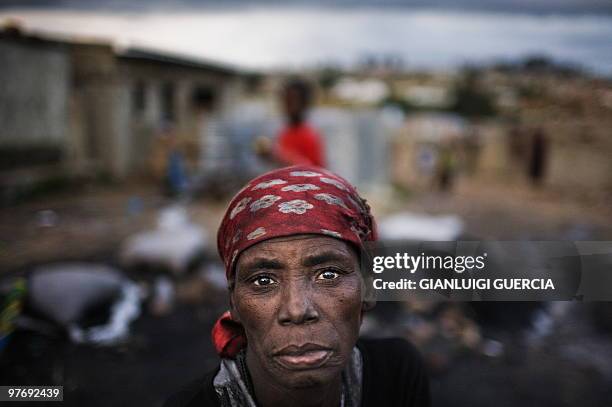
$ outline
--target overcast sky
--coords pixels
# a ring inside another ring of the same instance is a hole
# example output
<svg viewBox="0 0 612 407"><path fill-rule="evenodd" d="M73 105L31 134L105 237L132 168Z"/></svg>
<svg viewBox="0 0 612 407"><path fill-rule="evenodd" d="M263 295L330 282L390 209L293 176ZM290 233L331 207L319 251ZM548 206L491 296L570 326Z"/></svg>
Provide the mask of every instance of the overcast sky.
<svg viewBox="0 0 612 407"><path fill-rule="evenodd" d="M101 38L122 46L140 46L233 64L242 67L259 69L280 68L298 68L329 63L349 66L369 55L391 55L401 57L409 68L449 69L465 64L517 59L541 53L563 62L578 65L605 75L612 75L612 14L544 14L485 10L461 11L447 9L381 8L344 7L338 8L271 6L184 9L180 7L161 10L156 7L135 10L118 7L116 3L114 8L90 9L65 7L9 8L0 9L0 20L17 17L26 29L40 32ZM575 0L531 0L540 4L575 4ZM585 0L585 4L599 4L599 0ZM461 2L476 4L475 0ZM512 0L518 4L526 1Z"/></svg>
<svg viewBox="0 0 612 407"><path fill-rule="evenodd" d="M398 7L415 7L438 8L457 10L491 10L512 12L547 13L612 13L612 0L0 0L0 7L46 6L55 7L90 9L95 8L121 10L132 9L181 8L221 7L253 5L268 5L285 6L289 5L328 6L353 7L357 6Z"/></svg>

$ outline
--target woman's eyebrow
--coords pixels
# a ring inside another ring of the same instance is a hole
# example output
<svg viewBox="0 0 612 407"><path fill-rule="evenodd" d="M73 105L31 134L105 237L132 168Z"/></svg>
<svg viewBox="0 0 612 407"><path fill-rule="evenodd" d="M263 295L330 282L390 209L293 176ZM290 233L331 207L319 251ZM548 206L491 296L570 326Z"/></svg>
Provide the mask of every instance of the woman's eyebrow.
<svg viewBox="0 0 612 407"><path fill-rule="evenodd" d="M307 267L311 267L320 264L333 261L340 262L345 262L349 261L348 257L342 254L335 251L327 251L325 252L319 253L309 256L303 260L302 264Z"/></svg>
<svg viewBox="0 0 612 407"><path fill-rule="evenodd" d="M240 268L249 271L253 271L263 269L283 269L283 264L277 260L273 259L261 258L256 258L250 261L249 261Z"/></svg>

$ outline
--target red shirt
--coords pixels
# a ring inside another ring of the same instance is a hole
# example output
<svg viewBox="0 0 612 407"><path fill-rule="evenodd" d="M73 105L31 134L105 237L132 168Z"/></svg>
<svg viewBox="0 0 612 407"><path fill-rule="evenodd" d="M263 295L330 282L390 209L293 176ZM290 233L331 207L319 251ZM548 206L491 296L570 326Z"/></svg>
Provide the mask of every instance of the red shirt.
<svg viewBox="0 0 612 407"><path fill-rule="evenodd" d="M312 165L324 167L324 148L321 137L315 130L305 123L299 125L287 127L280 133L276 148L276 156L287 165Z"/></svg>

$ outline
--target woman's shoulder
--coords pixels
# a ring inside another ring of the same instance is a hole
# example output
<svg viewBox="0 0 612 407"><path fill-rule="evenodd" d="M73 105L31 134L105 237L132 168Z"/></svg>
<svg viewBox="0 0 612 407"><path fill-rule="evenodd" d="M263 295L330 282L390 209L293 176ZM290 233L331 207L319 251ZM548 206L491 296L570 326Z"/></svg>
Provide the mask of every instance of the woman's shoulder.
<svg viewBox="0 0 612 407"><path fill-rule="evenodd" d="M377 405L382 400L387 405L418 406L430 406L430 401L428 376L421 356L418 350L409 341L399 338L389 338L385 339L361 339L356 343L363 357L363 379L364 401L363 406Z"/></svg>
<svg viewBox="0 0 612 407"><path fill-rule="evenodd" d="M218 366L217 368L203 376L187 384L169 397L164 404L164 407L186 407L217 406L219 405L214 388L213 383L214 378L219 369Z"/></svg>
<svg viewBox="0 0 612 407"><path fill-rule="evenodd" d="M389 361L395 364L399 364L418 365L422 364L422 359L420 353L413 344L406 340L401 338L394 338L372 339L362 338L356 343L363 355L365 353L364 358L371 358L373 363L387 365Z"/></svg>

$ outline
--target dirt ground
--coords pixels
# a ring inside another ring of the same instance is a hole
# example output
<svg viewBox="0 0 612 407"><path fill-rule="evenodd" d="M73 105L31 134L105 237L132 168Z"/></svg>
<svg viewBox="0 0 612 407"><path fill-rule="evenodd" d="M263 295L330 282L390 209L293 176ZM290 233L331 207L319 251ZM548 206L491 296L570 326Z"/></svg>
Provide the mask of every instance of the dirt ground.
<svg viewBox="0 0 612 407"><path fill-rule="evenodd" d="M419 213L438 214L457 214L464 221L467 234L478 239L517 240L521 239L536 240L612 240L612 197L601 196L587 199L579 196L571 196L543 188L535 188L522 183L499 184L461 178L456 184L453 190L444 192L434 191L412 194L385 207L386 211L408 210Z"/></svg>
<svg viewBox="0 0 612 407"><path fill-rule="evenodd" d="M93 186L83 187L73 192L63 192L11 207L0 209L0 268L6 272L25 270L34 265L67 260L102 260L115 255L124 239L137 232L154 227L160 209L177 202L173 199L163 196L155 186L138 184L111 187ZM204 202L196 201L188 204L190 215L194 221L205 228L213 240L215 230L223 213L225 202Z"/></svg>

